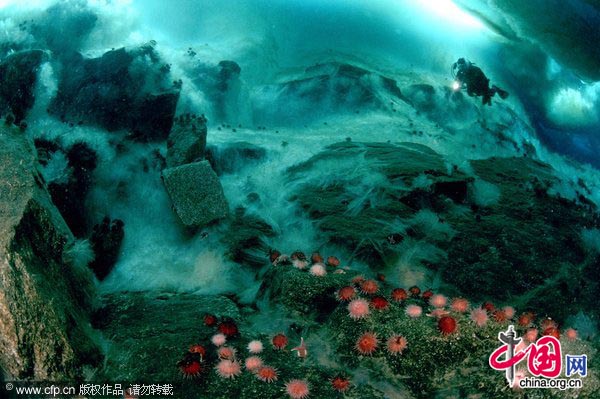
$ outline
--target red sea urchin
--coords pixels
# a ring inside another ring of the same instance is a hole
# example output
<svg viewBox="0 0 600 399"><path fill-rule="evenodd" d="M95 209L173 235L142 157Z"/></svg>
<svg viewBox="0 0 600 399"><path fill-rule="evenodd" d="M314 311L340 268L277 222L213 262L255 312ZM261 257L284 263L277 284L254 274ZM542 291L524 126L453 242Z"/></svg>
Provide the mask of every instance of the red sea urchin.
<svg viewBox="0 0 600 399"><path fill-rule="evenodd" d="M355 349L362 355L371 355L377 350L379 342L375 333L371 332L367 332L360 336L355 345Z"/></svg>
<svg viewBox="0 0 600 399"><path fill-rule="evenodd" d="M349 301L355 297L357 293L356 289L354 287L350 286L345 286L341 288L340 288L337 293L337 299L340 301L344 302Z"/></svg>
<svg viewBox="0 0 600 399"><path fill-rule="evenodd" d="M203 318L204 323L206 326L210 327L214 326L217 322L217 317L211 314L205 314Z"/></svg>
<svg viewBox="0 0 600 399"><path fill-rule="evenodd" d="M453 317L449 316L445 316L441 318L440 318L438 322L438 328L443 335L449 335L457 331L457 323L455 319Z"/></svg>
<svg viewBox="0 0 600 399"><path fill-rule="evenodd" d="M219 358L219 359L223 359L234 360L235 358L236 352L235 348L223 346L217 350L217 354Z"/></svg>
<svg viewBox="0 0 600 399"><path fill-rule="evenodd" d="M274 349L279 350L284 350L288 343L288 339L285 335L280 333L280 334L275 335L272 340L272 342Z"/></svg>
<svg viewBox="0 0 600 399"><path fill-rule="evenodd" d="M377 282L374 280L364 280L360 285L361 291L365 294L370 295L375 294L379 290L379 286Z"/></svg>
<svg viewBox="0 0 600 399"><path fill-rule="evenodd" d="M391 297L393 301L397 302L401 302L407 299L408 298L408 294L405 289L401 288L395 288L391 293Z"/></svg>
<svg viewBox="0 0 600 399"><path fill-rule="evenodd" d="M189 352L192 353L196 353L200 355L201 359L205 357L206 355L206 349L201 345L193 345L189 348Z"/></svg>
<svg viewBox="0 0 600 399"><path fill-rule="evenodd" d="M434 295L433 291L430 288L422 293L422 299L426 301L426 302L430 300Z"/></svg>
<svg viewBox="0 0 600 399"><path fill-rule="evenodd" d="M230 320L225 320L227 321L222 321L218 326L218 331L228 337L232 337L238 335L239 331L237 325L234 321Z"/></svg>
<svg viewBox="0 0 600 399"><path fill-rule="evenodd" d="M317 252L313 252L311 256L311 262L314 263L322 263L324 260L322 256Z"/></svg>
<svg viewBox="0 0 600 399"><path fill-rule="evenodd" d="M194 353L188 352L184 357L178 364L180 371L184 378L197 378L204 370L201 359L200 355L198 353Z"/></svg>
<svg viewBox="0 0 600 399"><path fill-rule="evenodd" d="M558 328L554 326L550 326L544 330L542 335L547 336L552 336L556 338L556 339L560 339L560 332Z"/></svg>
<svg viewBox="0 0 600 399"><path fill-rule="evenodd" d="M276 369L270 366L264 366L257 370L256 377L260 380L264 382L271 383L277 380L278 378L278 373Z"/></svg>
<svg viewBox="0 0 600 399"><path fill-rule="evenodd" d="M413 286L409 288L409 291L412 297L416 298L419 297L419 296L421 292L420 288L417 286Z"/></svg>
<svg viewBox="0 0 600 399"><path fill-rule="evenodd" d="M518 320L518 324L523 327L527 327L531 325L531 324L534 320L535 317L533 313L530 312L526 312L519 316Z"/></svg>
<svg viewBox="0 0 600 399"><path fill-rule="evenodd" d="M331 384L333 388L333 389L339 392L347 392L350 387L350 382L348 378L341 376L336 376L331 380Z"/></svg>
<svg viewBox="0 0 600 399"><path fill-rule="evenodd" d="M376 296L371 299L371 304L374 309L379 310L384 310L388 309L389 305L389 303L387 299L382 296Z"/></svg>
<svg viewBox="0 0 600 399"><path fill-rule="evenodd" d="M327 259L327 265L333 267L338 267L340 264L340 262L338 258L334 256L329 256Z"/></svg>

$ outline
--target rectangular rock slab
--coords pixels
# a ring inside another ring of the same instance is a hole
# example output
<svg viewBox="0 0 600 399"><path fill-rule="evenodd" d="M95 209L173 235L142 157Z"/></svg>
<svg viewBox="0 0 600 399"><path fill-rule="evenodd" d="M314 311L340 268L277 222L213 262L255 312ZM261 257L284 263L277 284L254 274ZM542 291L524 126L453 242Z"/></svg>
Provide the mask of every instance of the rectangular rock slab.
<svg viewBox="0 0 600 399"><path fill-rule="evenodd" d="M185 227L198 228L205 226L214 221L227 217L229 211L228 204L219 180L208 161L202 161L163 170L162 175L163 181L176 213Z"/></svg>

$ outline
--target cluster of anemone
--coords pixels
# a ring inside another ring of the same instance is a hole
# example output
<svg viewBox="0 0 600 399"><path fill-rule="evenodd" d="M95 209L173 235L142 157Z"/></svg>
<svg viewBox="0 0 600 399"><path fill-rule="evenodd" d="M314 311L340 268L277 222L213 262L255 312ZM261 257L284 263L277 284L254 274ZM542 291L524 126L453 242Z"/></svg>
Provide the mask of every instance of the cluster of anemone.
<svg viewBox="0 0 600 399"><path fill-rule="evenodd" d="M309 259L302 251L295 251L290 254L292 255L283 254L276 250L269 250L269 257L270 263L274 266L281 266L290 265L300 270L307 270L312 275L318 277L322 277L331 272L337 274L345 272L345 269L340 267L340 260L334 256L329 256L325 259L319 252L312 253Z"/></svg>
<svg viewBox="0 0 600 399"><path fill-rule="evenodd" d="M555 321L549 318L537 318L533 312L525 312L518 315L512 306L497 307L491 302L473 304L464 298L449 298L430 289L423 291L416 285L409 288L392 287L387 284L383 275L378 275L375 279L358 275L335 291L334 295L340 306L344 307L348 318L361 329L351 350L362 356L376 356L383 354L401 359L411 343L400 331L380 330L377 324L364 323L379 314L389 312L401 318L418 319L436 326L441 342L459 334L461 325L476 329L496 325L504 327L509 323L516 324L524 338L522 345L527 345L543 335L561 336L561 331ZM231 345L241 334L235 321L229 318L219 318L211 314L206 314L203 319L205 326L215 329L208 346L192 345L177 365L186 379L201 377L207 370L214 369L218 377L227 380L233 380L244 372L252 374L262 384L280 384L281 389L291 399L304 399L310 396L311 386L306 379L282 379L279 370L263 361L263 351L267 348L278 357L289 353L289 339L283 332L272 335L268 344L258 339L250 340L244 348L237 348ZM321 276L330 272L343 274L339 259L331 255L325 260L317 251L309 257L297 250L288 256L272 250L269 256L273 266L288 265L310 273L315 276ZM342 394L351 388L350 377L340 374L329 380L330 388ZM577 339L577 332L570 328L562 331L562 335L571 341Z"/></svg>
<svg viewBox="0 0 600 399"><path fill-rule="evenodd" d="M277 383L280 379L280 371L276 368L265 363L261 357L266 345L259 339L250 340L242 351L228 343L228 338L237 338L240 334L236 323L231 319L219 319L213 315L207 313L204 317L204 325L215 328L215 333L210 339L211 345L203 345L197 344L191 345L177 365L185 379L197 379L204 375L212 366L218 377L227 380L233 380L245 371L254 375L257 380L267 384ZM282 388L291 399L304 399L310 396L310 384L305 379L291 379L282 384ZM270 340L270 348L281 356L288 353L287 349L290 340L284 333L275 333ZM351 387L350 380L344 376L339 374L330 380L331 388L339 392L345 392ZM245 359L239 355L247 352Z"/></svg>
<svg viewBox="0 0 600 399"><path fill-rule="evenodd" d="M556 322L548 318L535 322L535 315L531 312L526 312L517 317L515 309L511 306L497 307L490 301L474 307L464 298L449 298L430 289L422 292L418 286L413 286L407 289L397 287L390 290L385 288L385 278L368 279L363 276L355 276L348 284L341 287L334 294L336 299L346 307L348 317L353 321L367 320L376 312L397 312L415 320L426 314L435 323L441 336L449 336L459 333L460 323L472 323L477 327L483 327L491 323L501 325L515 322L522 329L527 342L534 342L539 335L551 335L559 339L561 333ZM381 341L375 331L363 331L355 343L354 349L361 355L372 355L382 348L382 342L386 342L388 353L401 354L408 344L405 338L398 334ZM570 340L577 339L577 332L572 327L562 332Z"/></svg>

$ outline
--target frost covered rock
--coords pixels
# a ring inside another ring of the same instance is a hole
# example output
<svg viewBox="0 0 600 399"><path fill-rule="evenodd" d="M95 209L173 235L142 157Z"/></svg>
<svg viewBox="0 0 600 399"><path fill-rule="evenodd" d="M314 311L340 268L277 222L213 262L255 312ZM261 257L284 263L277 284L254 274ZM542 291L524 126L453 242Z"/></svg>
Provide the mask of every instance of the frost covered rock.
<svg viewBox="0 0 600 399"><path fill-rule="evenodd" d="M551 166L526 157L492 158L471 161L468 174L447 164L441 155L423 145L407 143L349 143L334 144L308 160L288 170L290 184L297 184L293 197L314 221L329 243L342 246L375 268L386 268L407 260L442 276L443 281L452 285L464 296L474 300L513 301L520 305L542 310L561 321L581 310L598 315L595 297L600 283L597 277L598 255L588 252L579 232L586 230L600 227L600 215L596 207L580 195L578 201L568 200L552 192L552 188L561 185ZM552 301L546 300L557 292L562 295ZM327 169L327 179L318 173Z"/></svg>
<svg viewBox="0 0 600 399"><path fill-rule="evenodd" d="M451 237L451 230L436 214L465 202L468 190L468 185L472 178L448 165L442 156L426 146L414 143L361 143L345 142L332 145L308 160L289 169L290 182L300 181L294 197L332 243L346 247L360 258L373 264L380 264L389 256L401 251L402 245L397 245L407 237L418 239L430 236L432 241L443 240ZM324 185L317 170L327 170L328 176Z"/></svg>
<svg viewBox="0 0 600 399"><path fill-rule="evenodd" d="M203 158L206 145L207 129L206 125L207 119L203 116L198 117L195 115L186 114L177 118L172 128L167 141L167 157L166 159L167 167L174 167L193 162Z"/></svg>
<svg viewBox="0 0 600 399"><path fill-rule="evenodd" d="M110 51L97 58L86 58L76 52L69 58L63 58L63 73L60 78L57 95L52 101L49 111L65 122L97 124L111 131L122 129L130 130L136 138L143 140L161 140L167 137L171 128L179 95L179 88L170 81L169 65L162 63L154 48L154 41L148 44L131 50L123 48Z"/></svg>
<svg viewBox="0 0 600 399"><path fill-rule="evenodd" d="M34 100L34 94L33 92L37 76L37 70L41 63L45 61L46 55L42 50L30 50L12 54L0 62L0 113L4 114L11 111L14 115L16 124L24 118L27 111L33 106Z"/></svg>
<svg viewBox="0 0 600 399"><path fill-rule="evenodd" d="M194 228L201 227L228 215L228 204L218 177L212 169L208 161L202 161L163 170L163 181L173 204L174 209L184 226Z"/></svg>
<svg viewBox="0 0 600 399"><path fill-rule="evenodd" d="M71 232L51 201L37 166L35 151L32 145L22 133L16 129L2 126L0 130L0 366L7 374L7 378L48 380L71 379L79 377L81 365L96 363L99 355L85 328L88 323L88 296L92 294L91 274L87 270L69 266L64 260L65 250L73 239Z"/></svg>

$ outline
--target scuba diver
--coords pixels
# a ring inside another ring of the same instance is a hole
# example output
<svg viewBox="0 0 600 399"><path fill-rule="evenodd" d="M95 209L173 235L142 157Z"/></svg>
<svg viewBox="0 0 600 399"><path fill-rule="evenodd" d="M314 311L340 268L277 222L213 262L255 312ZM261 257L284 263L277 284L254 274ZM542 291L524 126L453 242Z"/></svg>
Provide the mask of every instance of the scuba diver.
<svg viewBox="0 0 600 399"><path fill-rule="evenodd" d="M466 88L468 95L472 97L475 96L477 97L482 96L482 104L486 104L491 106L491 98L497 93L502 99L506 99L510 94L494 85L490 88L489 85L489 80L485 75L482 70L473 63L467 61L463 58L459 58L452 66L452 76L456 81L455 86L455 90Z"/></svg>

